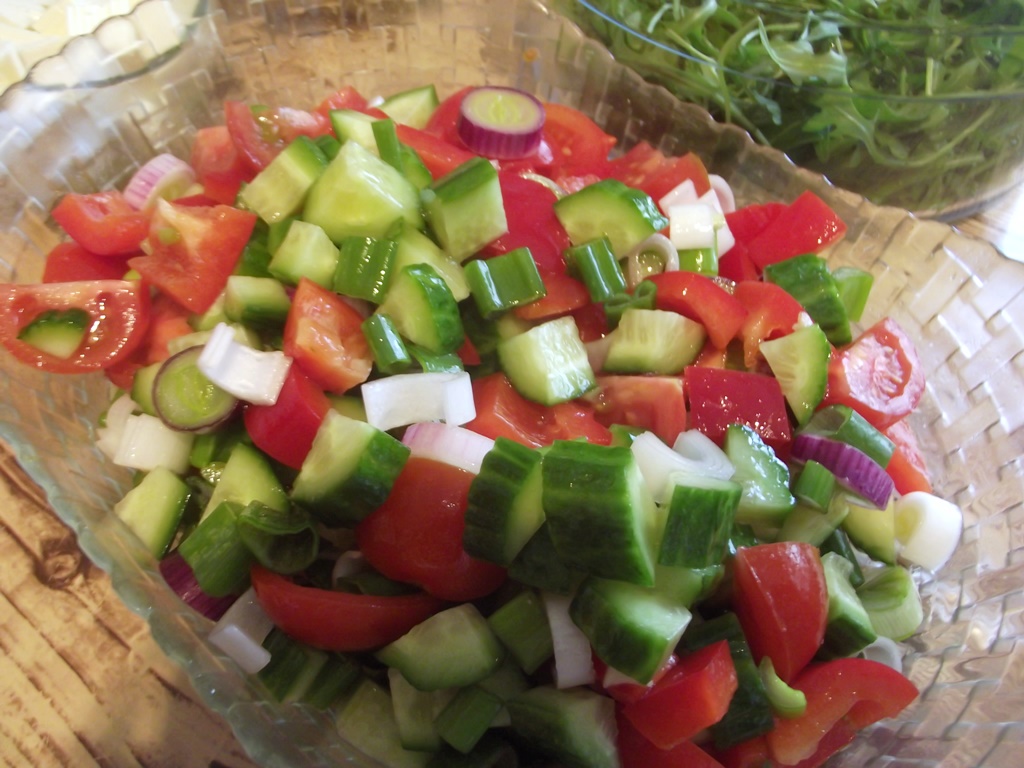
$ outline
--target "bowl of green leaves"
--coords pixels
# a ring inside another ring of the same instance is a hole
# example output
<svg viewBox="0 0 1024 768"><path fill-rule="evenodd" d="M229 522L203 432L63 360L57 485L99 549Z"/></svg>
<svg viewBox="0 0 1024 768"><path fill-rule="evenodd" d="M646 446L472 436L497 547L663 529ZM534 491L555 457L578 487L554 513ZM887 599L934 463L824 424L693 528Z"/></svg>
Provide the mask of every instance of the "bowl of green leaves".
<svg viewBox="0 0 1024 768"><path fill-rule="evenodd" d="M897 206L927 217L951 220L978 212L1020 182L1024 174L1024 9L1020 0L675 0L570 0L568 12L587 34L604 44L621 62L685 100L705 106L717 119L744 127L757 141L784 151L796 163L825 175L835 184L863 195L877 204Z"/></svg>

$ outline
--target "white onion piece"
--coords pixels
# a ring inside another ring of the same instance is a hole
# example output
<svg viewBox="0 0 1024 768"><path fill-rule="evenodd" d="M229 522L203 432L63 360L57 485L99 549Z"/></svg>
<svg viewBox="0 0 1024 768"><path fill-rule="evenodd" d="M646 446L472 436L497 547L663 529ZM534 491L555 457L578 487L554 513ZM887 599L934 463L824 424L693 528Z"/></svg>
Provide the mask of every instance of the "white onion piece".
<svg viewBox="0 0 1024 768"><path fill-rule="evenodd" d="M732 478L735 472L735 468L726 454L714 441L698 429L691 429L682 432L678 435L673 445L673 450L694 465L694 471L698 471L706 476L722 480L728 480Z"/></svg>
<svg viewBox="0 0 1024 768"><path fill-rule="evenodd" d="M463 427L439 422L419 422L409 426L401 440L410 450L411 455L443 462L478 475L484 457L494 447L494 440Z"/></svg>
<svg viewBox="0 0 1024 768"><path fill-rule="evenodd" d="M719 214L715 219L716 247L718 256L725 255L735 244L735 238L728 225L722 203L716 192L713 188L700 197L700 201L712 207Z"/></svg>
<svg viewBox="0 0 1024 768"><path fill-rule="evenodd" d="M115 457L122 438L128 417L138 410L138 405L126 394L122 394L111 403L105 415L105 426L97 428L96 432L97 436L96 444L100 451L112 461Z"/></svg>
<svg viewBox="0 0 1024 768"><path fill-rule="evenodd" d="M902 649L896 641L884 636L878 636L874 641L863 649L860 654L863 658L881 663L897 671L902 673Z"/></svg>
<svg viewBox="0 0 1024 768"><path fill-rule="evenodd" d="M716 243L716 219L719 214L713 207L702 202L673 205L668 211L669 225L669 237L674 247L679 250L688 250L712 248Z"/></svg>
<svg viewBox="0 0 1024 768"><path fill-rule="evenodd" d="M625 256L625 266L624 270L627 284L632 290L651 273L640 260L641 255L647 253L653 253L659 257L662 263L661 272L678 271L680 267L679 254L669 238L659 232L650 236L629 251Z"/></svg>
<svg viewBox="0 0 1024 768"><path fill-rule="evenodd" d="M469 373L423 372L389 376L363 384L361 388L368 423L383 431L420 422L433 421L444 421L449 424L460 425L472 421L476 413Z"/></svg>
<svg viewBox="0 0 1024 768"><path fill-rule="evenodd" d="M699 199L694 182L690 179L686 179L660 198L657 205L666 216L673 206L696 203Z"/></svg>
<svg viewBox="0 0 1024 768"><path fill-rule="evenodd" d="M605 363L612 340L611 336L607 334L600 338L584 343L589 363L593 371L601 371Z"/></svg>
<svg viewBox="0 0 1024 768"><path fill-rule="evenodd" d="M145 414L128 415L113 461L117 465L148 472L160 466L182 475L189 467L189 456L193 445L194 437L192 433L174 430L165 425L159 418Z"/></svg>
<svg viewBox="0 0 1024 768"><path fill-rule="evenodd" d="M152 206L159 198L172 200L185 194L195 182L195 173L189 164L169 153L163 153L152 158L136 171L124 189L123 196L132 207L142 210Z"/></svg>
<svg viewBox="0 0 1024 768"><path fill-rule="evenodd" d="M513 159L525 157L536 151L541 141L545 115L542 103L535 96L511 87L483 86L474 89L467 93L461 102L457 125L458 135L469 149L488 158L501 159Z"/></svg>
<svg viewBox="0 0 1024 768"><path fill-rule="evenodd" d="M370 567L361 551L353 549L341 553L335 561L332 571L332 583L336 583L341 580L366 572Z"/></svg>
<svg viewBox="0 0 1024 768"><path fill-rule="evenodd" d="M554 652L554 677L556 686L561 689L582 685L588 685L596 681L596 676L590 643L586 636L572 620L569 614L570 597L544 591L542 598L552 635Z"/></svg>
<svg viewBox="0 0 1024 768"><path fill-rule="evenodd" d="M684 445L691 451L688 456L667 445L652 432L644 432L634 438L631 449L647 485L656 503L663 504L670 500L674 488L681 476L692 475L730 479L735 470L723 453L721 458L701 444L699 450L696 438ZM711 446L720 451L712 441Z"/></svg>
<svg viewBox="0 0 1024 768"><path fill-rule="evenodd" d="M261 645L273 627L273 623L260 606L253 589L249 588L224 614L211 631L208 637L210 641L234 660L247 673L254 674L262 669L270 660L270 653Z"/></svg>
<svg viewBox="0 0 1024 768"><path fill-rule="evenodd" d="M227 323L219 323L213 330L197 362L199 369L210 381L241 400L260 405L273 405L277 400L292 362L291 358L279 350L265 351L254 349L237 341L234 331Z"/></svg>
<svg viewBox="0 0 1024 768"><path fill-rule="evenodd" d="M900 546L899 555L901 559L930 571L937 571L951 558L960 540L963 526L963 515L961 509L954 503L924 491L915 491L897 498L894 503L895 531Z"/></svg>
<svg viewBox="0 0 1024 768"><path fill-rule="evenodd" d="M714 191L719 201L721 209L724 213L729 213L736 210L736 204L734 192L728 182L722 176L715 174L709 174L709 178L712 190Z"/></svg>

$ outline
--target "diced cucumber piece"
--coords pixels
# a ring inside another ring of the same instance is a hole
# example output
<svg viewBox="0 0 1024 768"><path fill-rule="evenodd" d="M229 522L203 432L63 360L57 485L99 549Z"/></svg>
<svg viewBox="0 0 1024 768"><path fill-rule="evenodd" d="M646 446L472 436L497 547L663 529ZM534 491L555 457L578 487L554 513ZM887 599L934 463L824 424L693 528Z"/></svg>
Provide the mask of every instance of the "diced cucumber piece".
<svg viewBox="0 0 1024 768"><path fill-rule="evenodd" d="M896 542L894 504L892 499L884 509L879 509L868 503L861 503L851 497L847 497L848 511L842 523L842 527L846 532L853 544L874 559L890 565L896 563Z"/></svg>
<svg viewBox="0 0 1024 768"><path fill-rule="evenodd" d="M766 266L763 275L765 281L777 284L797 299L814 322L819 325L831 343L837 347L846 344L853 340L848 316L836 282L830 271L824 258L810 253L792 257Z"/></svg>
<svg viewBox="0 0 1024 768"><path fill-rule="evenodd" d="M491 162L481 156L467 161L436 181L421 192L422 204L426 220L441 246L451 258L460 263L506 232L507 222L497 172Z"/></svg>
<svg viewBox="0 0 1024 768"><path fill-rule="evenodd" d="M840 526L819 546L822 554L830 552L837 554L845 558L851 564L851 571L849 575L849 581L856 590L864 583L864 577L859 558L859 552L853 545L847 533Z"/></svg>
<svg viewBox="0 0 1024 768"><path fill-rule="evenodd" d="M374 155L378 154L377 146L372 127L377 118L367 113L352 109L336 109L330 111L329 115L333 130L336 136L342 143L355 142Z"/></svg>
<svg viewBox="0 0 1024 768"><path fill-rule="evenodd" d="M92 321L89 313L81 309L74 308L65 310L51 310L42 312L19 331L17 339L43 352L61 359L68 359L77 351Z"/></svg>
<svg viewBox="0 0 1024 768"><path fill-rule="evenodd" d="M595 376L575 321L570 315L541 323L520 334L501 340L496 347L502 368L518 392L529 399L548 405L564 402L580 397L595 386Z"/></svg>
<svg viewBox="0 0 1024 768"><path fill-rule="evenodd" d="M190 496L190 490L187 484L169 469L158 467L145 474L140 482L128 491L124 497L114 505L114 512L143 543L152 555L159 559L166 553L180 524Z"/></svg>
<svg viewBox="0 0 1024 768"><path fill-rule="evenodd" d="M254 557L240 536L236 522L243 507L234 501L224 501L206 515L179 545L178 550L191 569L202 591L213 598L240 594L248 587L250 570Z"/></svg>
<svg viewBox="0 0 1024 768"><path fill-rule="evenodd" d="M212 494L204 510L203 517L207 516L224 501L232 501L243 507L254 501L258 501L274 509L281 511L288 509L290 502L287 494L282 484L275 474L267 458L260 452L249 444L240 442L234 446L220 473Z"/></svg>
<svg viewBox="0 0 1024 768"><path fill-rule="evenodd" d="M611 698L582 688L561 690L549 685L532 688L509 701L507 705L511 716L512 732L546 756L576 768L618 768L619 760L616 745L615 704Z"/></svg>
<svg viewBox="0 0 1024 768"><path fill-rule="evenodd" d="M537 592L531 589L525 589L496 610L487 619L493 631L509 651L512 657L524 672L532 674L553 655L553 645L550 628L543 602Z"/></svg>
<svg viewBox="0 0 1024 768"><path fill-rule="evenodd" d="M339 257L339 250L320 226L311 222L296 220L292 224L278 249L274 252L268 267L272 276L289 285L297 285L301 278L305 277L323 287L331 288Z"/></svg>
<svg viewBox="0 0 1024 768"><path fill-rule="evenodd" d="M430 753L407 750L402 746L390 696L386 689L367 677L363 677L350 695L338 709L335 722L340 736L365 754L391 768L425 768L430 758Z"/></svg>
<svg viewBox="0 0 1024 768"><path fill-rule="evenodd" d="M294 702L302 700L316 678L327 665L329 654L325 651L297 642L275 626L267 636L262 645L270 654L270 661L259 672L259 678L270 691L276 700L283 702Z"/></svg>
<svg viewBox="0 0 1024 768"><path fill-rule="evenodd" d="M832 273L848 317L851 322L859 322L867 303L873 283L873 275L867 271L853 266L846 266L835 269Z"/></svg>
<svg viewBox="0 0 1024 768"><path fill-rule="evenodd" d="M828 596L828 609L825 635L822 648L818 653L825 658L853 656L878 637L872 625L870 618L850 580L853 569L852 563L839 554L830 552L822 555L822 563L825 576Z"/></svg>
<svg viewBox="0 0 1024 768"><path fill-rule="evenodd" d="M380 105L380 109L398 123L408 125L414 128L421 129L426 125L430 117L439 105L439 100L434 84L416 87L386 97Z"/></svg>
<svg viewBox="0 0 1024 768"><path fill-rule="evenodd" d="M447 284L431 265L423 263L403 267L393 275L389 290L377 310L391 317L403 337L431 351L441 353L454 351L463 343L464 335L458 304Z"/></svg>
<svg viewBox="0 0 1024 768"><path fill-rule="evenodd" d="M355 142L345 142L310 191L303 212L303 219L324 229L330 239L337 243L350 236L385 237L397 221L403 221L416 228L421 228L423 224L418 190L398 171Z"/></svg>
<svg viewBox="0 0 1024 768"><path fill-rule="evenodd" d="M472 603L463 603L433 615L396 640L377 651L375 656L383 663L398 669L410 684L422 691L435 691L447 688L467 686L479 682L497 670L505 656L506 651L479 610Z"/></svg>
<svg viewBox="0 0 1024 768"><path fill-rule="evenodd" d="M867 576L864 584L857 590L857 594L870 620L872 627L878 635L898 641L906 640L916 632L924 619L923 606L916 582L909 570L898 565L888 565Z"/></svg>
<svg viewBox="0 0 1024 768"><path fill-rule="evenodd" d="M470 486L466 511L463 538L464 549L472 556L508 567L543 523L541 453L508 438L498 437L492 449L484 456L480 470Z"/></svg>
<svg viewBox="0 0 1024 768"><path fill-rule="evenodd" d="M591 577L585 580L572 600L569 615L588 638L597 656L610 666L645 685L667 661L692 617L688 609L660 590L619 581Z"/></svg>
<svg viewBox="0 0 1024 768"><path fill-rule="evenodd" d="M658 564L691 568L704 568L717 565L723 561L743 488L735 481L687 474L677 482L672 492L658 557Z"/></svg>
<svg viewBox="0 0 1024 768"><path fill-rule="evenodd" d="M292 501L310 510L316 517L329 526L348 526L356 524L384 502L410 453L409 449L397 439L365 422L347 417L333 409L328 412L315 437L311 448L295 480L292 490Z"/></svg>
<svg viewBox="0 0 1024 768"><path fill-rule="evenodd" d="M398 728L400 742L403 748L417 751L434 752L440 749L443 743L435 721L448 702L456 695L458 689L444 689L436 691L421 691L408 682L397 668L390 667L387 673L395 720Z"/></svg>
<svg viewBox="0 0 1024 768"><path fill-rule="evenodd" d="M837 480L833 472L820 463L814 460L806 460L799 469L796 477L792 483L793 493L799 503L821 510L827 510L836 491Z"/></svg>
<svg viewBox="0 0 1024 768"><path fill-rule="evenodd" d="M843 495L836 495L824 510L798 502L787 516L778 534L778 540L806 542L820 547L839 527L848 514L849 506Z"/></svg>
<svg viewBox="0 0 1024 768"><path fill-rule="evenodd" d="M761 342L759 349L779 383L787 403L799 426L809 421L825 394L831 347L825 334L818 325L813 324L800 327L788 334Z"/></svg>
<svg viewBox="0 0 1024 768"><path fill-rule="evenodd" d="M554 545L548 524L545 522L523 547L508 569L509 576L516 581L531 587L560 595L572 594L584 577L583 573L569 566L560 559Z"/></svg>
<svg viewBox="0 0 1024 768"><path fill-rule="evenodd" d="M283 326L291 306L291 300L283 284L274 278L236 275L230 275L225 288L223 310L227 320L257 327Z"/></svg>
<svg viewBox="0 0 1024 768"><path fill-rule="evenodd" d="M151 416L158 415L153 400L153 387L156 377L163 363L158 362L143 367L137 370L133 378L130 393L131 398L138 406L140 411Z"/></svg>
<svg viewBox="0 0 1024 768"><path fill-rule="evenodd" d="M546 452L542 463L543 504L550 533L560 560L570 568L603 578L620 580L646 586L654 586L654 568L660 520L653 498L644 480L631 449L624 447L604 446L582 441L558 440Z"/></svg>
<svg viewBox="0 0 1024 768"><path fill-rule="evenodd" d="M501 699L478 685L473 685L460 689L457 693L437 717L436 726L441 738L460 753L469 754L491 725L497 715L501 712L504 705Z"/></svg>
<svg viewBox="0 0 1024 768"><path fill-rule="evenodd" d="M645 193L613 179L605 179L558 199L554 205L556 215L568 234L572 243L577 245L604 237L608 237L613 253L619 258L625 256L632 248L668 225L668 220L659 210L656 203Z"/></svg>
<svg viewBox="0 0 1024 768"><path fill-rule="evenodd" d="M450 747L446 746L431 756L426 768L517 768L520 764L518 754L510 742L496 731L492 729L483 736L469 753L463 754Z"/></svg>
<svg viewBox="0 0 1024 768"><path fill-rule="evenodd" d="M736 521L742 524L780 525L795 504L795 500L789 488L790 475L788 467L760 437L753 429L745 425L735 424L727 428L723 447L727 456L736 470L732 480L742 485L743 491L736 513Z"/></svg>
<svg viewBox="0 0 1024 768"><path fill-rule="evenodd" d="M395 235L397 246L393 267L396 272L405 267L415 264L429 264L438 273L448 286L456 300L461 302L471 294L463 267L446 253L424 233L405 224Z"/></svg>
<svg viewBox="0 0 1024 768"><path fill-rule="evenodd" d="M310 137L299 136L285 147L254 179L243 187L239 194L239 199L242 205L255 213L264 221L272 224L295 214L301 209L309 190L322 173L328 162L326 156Z"/></svg>
<svg viewBox="0 0 1024 768"><path fill-rule="evenodd" d="M614 373L628 373L677 374L696 359L704 345L707 335L702 324L675 312L663 310L630 308L623 312L616 327L608 336L608 347L602 370Z"/></svg>

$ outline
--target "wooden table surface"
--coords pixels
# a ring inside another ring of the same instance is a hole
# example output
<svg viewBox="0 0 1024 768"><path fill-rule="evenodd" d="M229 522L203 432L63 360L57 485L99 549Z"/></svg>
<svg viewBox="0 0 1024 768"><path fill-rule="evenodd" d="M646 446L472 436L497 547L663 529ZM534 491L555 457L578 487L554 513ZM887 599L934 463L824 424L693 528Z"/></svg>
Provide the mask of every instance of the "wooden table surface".
<svg viewBox="0 0 1024 768"><path fill-rule="evenodd" d="M71 534L0 444L0 763L5 766L93 766L190 768L197 765L242 768L252 765L226 724L199 701L185 674L164 656L151 637L144 621L125 607L113 591L108 576L82 556ZM1024 261L1024 193L1023 189L984 214L959 223L959 229L995 243L1011 257Z"/></svg>

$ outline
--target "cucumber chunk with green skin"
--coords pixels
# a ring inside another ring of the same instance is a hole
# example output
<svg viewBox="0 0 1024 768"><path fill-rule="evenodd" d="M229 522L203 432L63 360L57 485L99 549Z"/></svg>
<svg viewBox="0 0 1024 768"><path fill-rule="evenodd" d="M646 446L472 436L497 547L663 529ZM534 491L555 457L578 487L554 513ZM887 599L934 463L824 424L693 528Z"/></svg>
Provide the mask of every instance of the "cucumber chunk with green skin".
<svg viewBox="0 0 1024 768"><path fill-rule="evenodd" d="M378 118L367 113L352 109L336 109L330 111L329 115L333 131L342 144L349 142L355 142L374 155L378 154L377 145L373 130L373 124Z"/></svg>
<svg viewBox="0 0 1024 768"><path fill-rule="evenodd" d="M815 254L802 254L766 266L763 275L765 281L777 284L797 299L811 317L821 328L831 343L836 346L847 344L853 339L848 315L836 281L823 258Z"/></svg>
<svg viewBox="0 0 1024 768"><path fill-rule="evenodd" d="M420 193L426 221L446 253L460 263L506 232L508 227L497 171L491 162L481 156L467 161L436 181Z"/></svg>
<svg viewBox="0 0 1024 768"><path fill-rule="evenodd" d="M424 86L416 87L393 94L385 98L379 107L382 111L397 122L419 129L423 129L440 102L434 84Z"/></svg>
<svg viewBox="0 0 1024 768"><path fill-rule="evenodd" d="M571 316L564 316L535 326L523 332L502 340L497 343L498 358L502 368L517 391L527 398L546 405L569 401L583 395L595 386L596 379L575 321Z"/></svg>
<svg viewBox="0 0 1024 768"><path fill-rule="evenodd" d="M655 562L657 542L660 534L660 516L631 450L624 447L603 446L582 441L558 440L551 445L542 462L543 504L551 537L560 560L571 569L607 579L619 580L650 587L655 584Z"/></svg>
<svg viewBox="0 0 1024 768"><path fill-rule="evenodd" d="M614 255L618 258L625 256L632 248L668 225L668 220L659 210L656 203L645 193L613 179L604 179L558 199L554 205L555 214L565 229L573 244L578 245L604 237L608 238Z"/></svg>
<svg viewBox="0 0 1024 768"><path fill-rule="evenodd" d="M507 705L511 718L511 727L514 734L547 756L572 768L618 768L619 761L616 743L615 706L612 698L581 688L560 690L550 685L543 685L532 688L509 701Z"/></svg>
<svg viewBox="0 0 1024 768"><path fill-rule="evenodd" d="M276 327L283 327L291 306L291 300L283 284L274 278L237 275L230 275L225 286L223 310L225 317L229 322L238 322L259 328Z"/></svg>
<svg viewBox="0 0 1024 768"><path fill-rule="evenodd" d="M191 493L188 485L169 469L159 467L147 473L138 484L128 491L124 497L114 505L114 512L142 542L154 557L161 558L168 550L182 519Z"/></svg>
<svg viewBox="0 0 1024 768"><path fill-rule="evenodd" d="M510 565L508 569L509 576L517 582L541 590L564 596L572 594L585 576L581 571L571 568L562 562L558 555L546 521L527 542Z"/></svg>
<svg viewBox="0 0 1024 768"><path fill-rule="evenodd" d="M292 224L277 250L273 253L268 269L273 277L289 285L296 285L304 277L326 288L331 288L339 257L339 250L323 228L314 223L296 219Z"/></svg>
<svg viewBox="0 0 1024 768"><path fill-rule="evenodd" d="M896 535L894 507L892 501L883 509L879 509L866 502L861 504L852 498L847 498L848 512L842 522L842 528L848 535L852 543L873 559L891 565L896 563Z"/></svg>
<svg viewBox="0 0 1024 768"><path fill-rule="evenodd" d="M446 689L435 691L421 691L408 682L399 670L393 667L387 670L387 674L394 715L402 747L411 750L427 752L435 752L440 749L443 743L435 722L438 715L455 695L458 689Z"/></svg>
<svg viewBox="0 0 1024 768"><path fill-rule="evenodd" d="M17 336L19 340L55 357L68 360L77 350L85 336L91 321L91 316L84 310L74 308L66 310L51 310L43 312L21 329Z"/></svg>
<svg viewBox="0 0 1024 768"><path fill-rule="evenodd" d="M156 409L153 399L153 385L163 362L158 362L143 367L137 370L132 380L130 395L132 399L143 413L153 416L157 415Z"/></svg>
<svg viewBox="0 0 1024 768"><path fill-rule="evenodd" d="M658 564L691 568L704 568L717 565L724 560L736 512L743 488L734 481L688 474L675 485L670 499L665 527L659 551Z"/></svg>
<svg viewBox="0 0 1024 768"><path fill-rule="evenodd" d="M608 347L602 370L612 373L648 373L664 375L676 374L696 360L707 338L706 330L702 324L675 312L655 309L629 308L622 313L617 326L607 337Z"/></svg>
<svg viewBox="0 0 1024 768"><path fill-rule="evenodd" d="M751 427L734 423L727 428L724 444L724 451L736 470L732 480L742 485L743 491L736 512L736 521L742 524L778 526L796 503L790 489L790 475L788 467L760 437Z"/></svg>
<svg viewBox="0 0 1024 768"><path fill-rule="evenodd" d="M397 246L392 269L396 272L410 265L423 263L428 264L438 273L448 286L456 300L461 302L471 294L463 266L454 260L424 233L408 225L402 225L394 235Z"/></svg>
<svg viewBox="0 0 1024 768"><path fill-rule="evenodd" d="M525 589L497 609L488 617L488 621L496 635L509 650L511 656L525 673L531 674L552 656L554 650L550 627L543 602L537 591L530 589Z"/></svg>
<svg viewBox="0 0 1024 768"><path fill-rule="evenodd" d="M253 501L258 501L274 509L282 512L288 509L290 502L287 494L281 482L275 474L267 458L259 451L247 443L239 442L233 448L220 473L212 494L203 512L204 517L208 515L224 501L232 501L244 507Z"/></svg>
<svg viewBox="0 0 1024 768"><path fill-rule="evenodd" d="M237 526L237 519L243 508L239 503L225 500L200 522L179 545L178 550L191 569L201 590L209 596L218 597L241 594L248 586L250 569L255 559L242 539Z"/></svg>
<svg viewBox="0 0 1024 768"><path fill-rule="evenodd" d="M480 470L470 486L465 515L463 547L469 555L508 567L545 520L542 502L542 490L541 453L510 439L498 436L493 447L484 457Z"/></svg>
<svg viewBox="0 0 1024 768"><path fill-rule="evenodd" d="M442 353L456 351L464 341L464 332L458 304L447 284L430 264L415 264L404 267L393 276L390 287L377 311L390 317L403 337L433 352Z"/></svg>
<svg viewBox="0 0 1024 768"><path fill-rule="evenodd" d="M394 715L391 698L387 689L367 677L363 677L337 710L335 724L341 737L365 754L391 768L425 768L430 759L430 753L408 750L402 746L398 728Z"/></svg>
<svg viewBox="0 0 1024 768"><path fill-rule="evenodd" d="M656 672L664 666L692 617L691 612L671 595L660 590L619 581L590 577L583 582L570 604L570 617L588 638L597 656L610 666L642 684L650 682Z"/></svg>
<svg viewBox="0 0 1024 768"><path fill-rule="evenodd" d="M916 582L910 571L899 565L887 565L866 576L865 582L856 592L877 634L901 642L912 636L920 626L924 618L923 606Z"/></svg>
<svg viewBox="0 0 1024 768"><path fill-rule="evenodd" d="M506 651L479 610L472 603L463 603L435 614L419 624L404 635L376 652L377 659L388 666L397 668L409 683L421 691L433 691L470 685L480 682L498 669L505 657Z"/></svg>
<svg viewBox="0 0 1024 768"><path fill-rule="evenodd" d="M818 655L823 658L844 657L854 655L878 638L871 620L850 580L853 570L853 564L841 555L829 552L822 555L822 563L825 576L828 598L828 609L824 641Z"/></svg>
<svg viewBox="0 0 1024 768"><path fill-rule="evenodd" d="M239 199L242 206L254 212L266 223L272 224L295 214L301 209L310 189L323 172L328 163L327 157L310 137L299 136L285 147L255 178L240 190Z"/></svg>
<svg viewBox="0 0 1024 768"><path fill-rule="evenodd" d="M329 410L317 432L310 450L295 480L292 490L292 500L307 509L328 526L349 526L358 523L384 502L410 454L409 448L392 436L363 421L349 418L334 410Z"/></svg>
<svg viewBox="0 0 1024 768"><path fill-rule="evenodd" d="M831 534L837 530L849 512L849 506L843 495L836 495L824 510L799 502L794 507L787 516L778 534L780 540L805 542L820 547Z"/></svg>
<svg viewBox="0 0 1024 768"><path fill-rule="evenodd" d="M802 326L787 335L761 342L759 349L779 383L786 401L796 420L797 425L803 425L810 420L825 394L831 350L828 338L817 324Z"/></svg>
<svg viewBox="0 0 1024 768"><path fill-rule="evenodd" d="M302 214L303 219L324 229L330 239L336 243L348 236L385 237L397 221L402 221L416 228L422 228L423 220L420 208L419 191L398 171L355 142L346 142L310 190Z"/></svg>
<svg viewBox="0 0 1024 768"><path fill-rule="evenodd" d="M460 753L469 754L483 736L502 709L504 705L500 698L477 684L460 689L438 716L435 722L442 739Z"/></svg>

